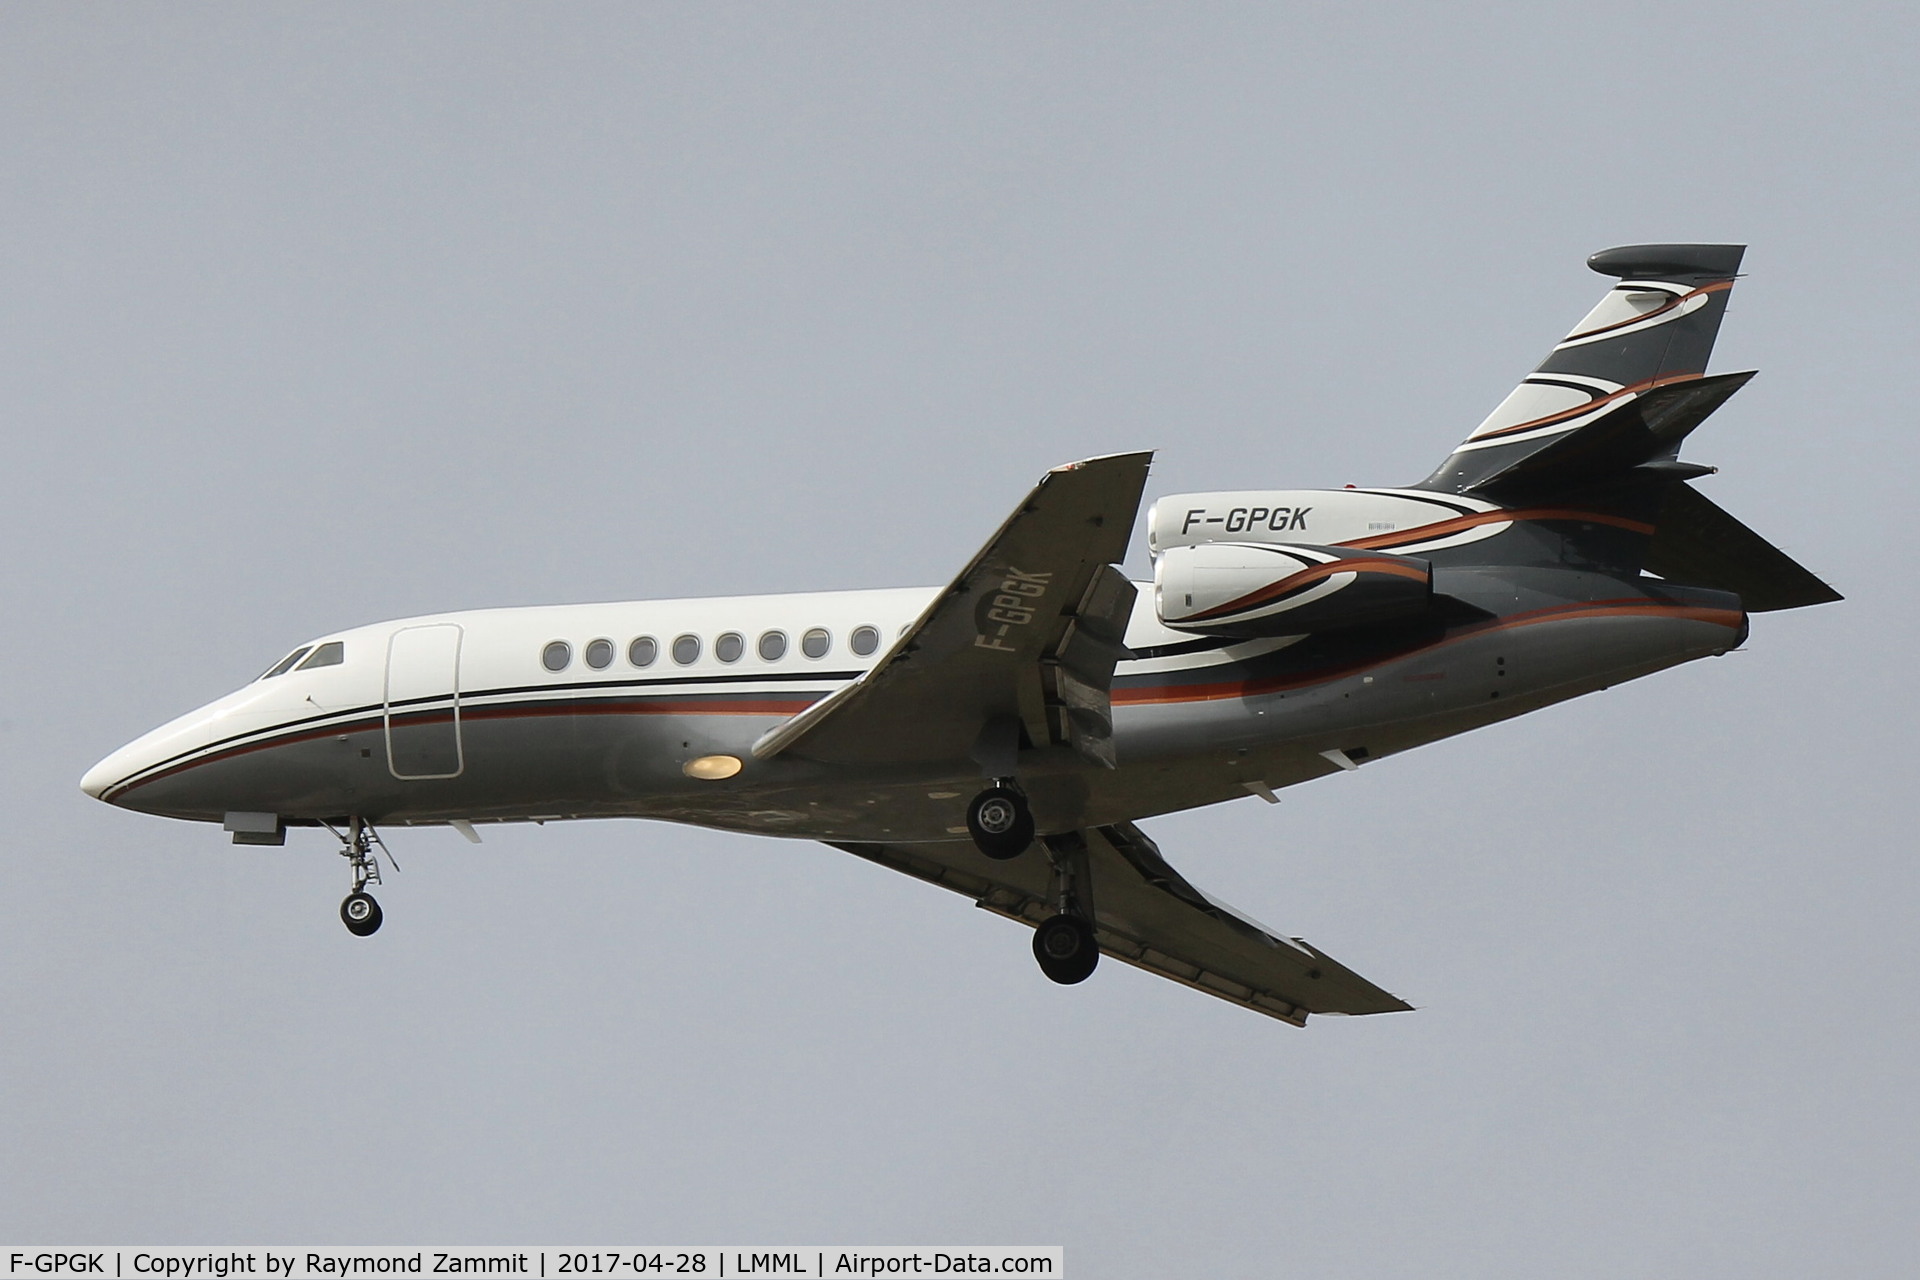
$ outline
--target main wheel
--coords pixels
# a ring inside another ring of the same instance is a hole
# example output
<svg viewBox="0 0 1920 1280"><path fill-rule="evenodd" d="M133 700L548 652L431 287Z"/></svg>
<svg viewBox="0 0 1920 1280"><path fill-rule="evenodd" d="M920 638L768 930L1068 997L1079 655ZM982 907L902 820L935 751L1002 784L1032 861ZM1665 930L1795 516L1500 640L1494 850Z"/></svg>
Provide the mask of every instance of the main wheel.
<svg viewBox="0 0 1920 1280"><path fill-rule="evenodd" d="M357 936L369 936L379 929L383 920L383 914L376 900L371 896L363 892L356 891L343 900L340 909L341 919L349 931Z"/></svg>
<svg viewBox="0 0 1920 1280"><path fill-rule="evenodd" d="M1092 926L1080 916L1062 914L1051 917L1036 928L1033 941L1034 954L1044 974L1057 984L1070 985L1084 981L1094 972L1100 953Z"/></svg>
<svg viewBox="0 0 1920 1280"><path fill-rule="evenodd" d="M1025 851L1034 839L1035 824L1025 798L1018 792L1006 786L994 786L982 792L970 803L967 814L968 830L976 846L985 856L999 860L1010 859Z"/></svg>

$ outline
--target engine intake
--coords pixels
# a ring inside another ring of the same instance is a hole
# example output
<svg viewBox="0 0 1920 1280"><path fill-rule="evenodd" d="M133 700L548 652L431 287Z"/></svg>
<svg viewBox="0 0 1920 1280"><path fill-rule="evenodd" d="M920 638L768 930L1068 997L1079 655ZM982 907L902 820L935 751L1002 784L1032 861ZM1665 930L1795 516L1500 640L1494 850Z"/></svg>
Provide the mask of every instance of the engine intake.
<svg viewBox="0 0 1920 1280"><path fill-rule="evenodd" d="M1431 566L1426 560L1350 548L1287 544L1211 542L1165 549L1155 561L1155 599L1160 621L1168 627L1203 634L1251 638L1319 632L1414 618L1428 613L1432 606Z"/></svg>

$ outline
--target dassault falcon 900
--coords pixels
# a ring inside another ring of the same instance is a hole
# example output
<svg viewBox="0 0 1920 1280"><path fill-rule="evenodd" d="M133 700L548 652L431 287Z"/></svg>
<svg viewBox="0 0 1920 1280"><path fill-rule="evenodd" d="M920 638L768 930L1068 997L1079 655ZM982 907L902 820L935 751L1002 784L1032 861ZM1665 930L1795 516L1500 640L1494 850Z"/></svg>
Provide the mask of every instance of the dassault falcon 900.
<svg viewBox="0 0 1920 1280"><path fill-rule="evenodd" d="M1407 488L1207 492L1160 497L1146 519L1152 586L1119 572L1148 476L1149 453L1099 457L1049 471L947 587L502 609L416 617L338 632L302 643L251 683L120 748L83 777L89 796L147 813L223 824L237 844L281 845L289 826L324 827L337 836L353 880L341 918L363 937L379 928L380 827L448 824L475 841L478 823L636 816L819 841L962 894L1031 928L1038 965L1056 983L1086 980L1102 953L1298 1026L1312 1013L1367 1014L1411 1007L1303 941L1269 930L1192 886L1136 824L1147 817L1285 788L1742 644L1751 614L1838 600L1837 593L1691 486L1714 469L1677 458L1684 439L1753 375L1704 372L1744 250L1734 245L1644 245L1600 251L1587 265L1619 282L1429 477Z"/></svg>

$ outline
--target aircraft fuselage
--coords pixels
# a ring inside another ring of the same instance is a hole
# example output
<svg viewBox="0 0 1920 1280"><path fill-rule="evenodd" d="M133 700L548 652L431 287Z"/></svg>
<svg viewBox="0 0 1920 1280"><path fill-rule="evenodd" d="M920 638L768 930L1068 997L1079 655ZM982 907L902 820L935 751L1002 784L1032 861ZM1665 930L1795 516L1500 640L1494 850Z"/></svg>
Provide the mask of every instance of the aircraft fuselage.
<svg viewBox="0 0 1920 1280"><path fill-rule="evenodd" d="M101 762L82 783L89 793L124 807L177 818L218 822L232 812L270 813L295 826L358 816L389 825L641 816L819 840L945 840L966 832L963 809L982 779L969 761L837 768L801 759L755 760L751 747L762 734L866 671L938 593L931 588L502 609L423 616L332 633L302 648L339 643L341 662L261 678L139 739ZM1361 763L1737 645L1746 622L1734 596L1561 569L1459 570L1440 582L1488 617L1363 636L1206 641L1158 625L1148 588L1137 596L1126 644L1143 656L1119 662L1112 692L1116 769L1095 769L1060 745L1022 751L1018 769L1043 829L1106 825L1275 789L1342 769L1327 752ZM717 757L741 762L731 777L689 777L690 763ZM848 646L863 627L883 642L863 657ZM827 637L819 657L802 652L809 633Z"/></svg>

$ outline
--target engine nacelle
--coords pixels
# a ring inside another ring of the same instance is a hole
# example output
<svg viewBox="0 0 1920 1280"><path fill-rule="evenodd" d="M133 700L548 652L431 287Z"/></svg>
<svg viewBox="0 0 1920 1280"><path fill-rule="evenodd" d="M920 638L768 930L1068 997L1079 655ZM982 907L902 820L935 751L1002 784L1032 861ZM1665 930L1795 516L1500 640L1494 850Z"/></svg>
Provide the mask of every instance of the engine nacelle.
<svg viewBox="0 0 1920 1280"><path fill-rule="evenodd" d="M1156 559L1155 596L1159 619L1166 627L1204 634L1252 638L1317 632L1416 618L1432 608L1431 566L1426 560L1359 549L1295 544L1214 542L1166 548Z"/></svg>
<svg viewBox="0 0 1920 1280"><path fill-rule="evenodd" d="M1217 542L1326 546L1361 545L1406 555L1462 545L1496 535L1507 527L1498 504L1457 495L1418 491L1341 489L1244 491L1179 494L1160 498L1148 513L1148 548L1155 556L1178 546Z"/></svg>

